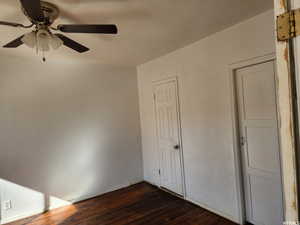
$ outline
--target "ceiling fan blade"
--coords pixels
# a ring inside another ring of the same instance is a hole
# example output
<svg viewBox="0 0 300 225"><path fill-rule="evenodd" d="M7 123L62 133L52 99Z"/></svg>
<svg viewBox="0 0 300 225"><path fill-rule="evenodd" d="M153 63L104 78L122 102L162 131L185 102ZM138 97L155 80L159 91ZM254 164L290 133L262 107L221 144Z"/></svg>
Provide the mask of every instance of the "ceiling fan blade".
<svg viewBox="0 0 300 225"><path fill-rule="evenodd" d="M2 21L0 21L0 25L10 26L15 27L26 27L22 24L17 23Z"/></svg>
<svg viewBox="0 0 300 225"><path fill-rule="evenodd" d="M118 32L117 26L112 24L102 25L91 25L87 24L87 25L82 24L75 25L75 24L73 25L58 25L57 29L63 32L70 33L90 33L109 34L117 34Z"/></svg>
<svg viewBox="0 0 300 225"><path fill-rule="evenodd" d="M43 12L41 8L41 4L40 0L20 0L22 6L26 12L26 13L33 21L40 22L44 21L44 17Z"/></svg>
<svg viewBox="0 0 300 225"><path fill-rule="evenodd" d="M25 36L23 34L22 36L14 40L3 46L5 48L16 48L22 45L23 43L21 39Z"/></svg>
<svg viewBox="0 0 300 225"><path fill-rule="evenodd" d="M103 3L107 2L111 3L114 2L121 3L125 3L129 1L127 0L62 0L63 3L76 4L92 3Z"/></svg>
<svg viewBox="0 0 300 225"><path fill-rule="evenodd" d="M71 39L61 34L54 34L62 40L64 45L80 53L82 53L90 50L86 47Z"/></svg>

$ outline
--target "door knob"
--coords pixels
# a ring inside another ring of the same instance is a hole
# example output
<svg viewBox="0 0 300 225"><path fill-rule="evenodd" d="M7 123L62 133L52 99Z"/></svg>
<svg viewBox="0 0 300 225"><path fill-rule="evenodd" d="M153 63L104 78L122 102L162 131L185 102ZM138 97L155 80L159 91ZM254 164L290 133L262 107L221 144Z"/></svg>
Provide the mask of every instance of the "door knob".
<svg viewBox="0 0 300 225"><path fill-rule="evenodd" d="M175 145L174 148L176 150L180 149L180 146L179 145Z"/></svg>

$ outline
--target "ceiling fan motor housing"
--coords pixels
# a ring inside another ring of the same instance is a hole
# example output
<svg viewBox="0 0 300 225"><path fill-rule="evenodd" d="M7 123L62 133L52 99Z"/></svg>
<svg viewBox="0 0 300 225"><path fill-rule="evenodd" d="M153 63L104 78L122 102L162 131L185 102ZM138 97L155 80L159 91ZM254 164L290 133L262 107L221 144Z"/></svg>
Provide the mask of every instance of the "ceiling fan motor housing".
<svg viewBox="0 0 300 225"><path fill-rule="evenodd" d="M41 9L44 15L45 19L44 24L46 25L50 25L58 18L60 13L59 9L55 4L44 1L41 1ZM41 22L35 21L27 14L26 10L23 7L22 6L22 10L26 17L34 24L38 24Z"/></svg>

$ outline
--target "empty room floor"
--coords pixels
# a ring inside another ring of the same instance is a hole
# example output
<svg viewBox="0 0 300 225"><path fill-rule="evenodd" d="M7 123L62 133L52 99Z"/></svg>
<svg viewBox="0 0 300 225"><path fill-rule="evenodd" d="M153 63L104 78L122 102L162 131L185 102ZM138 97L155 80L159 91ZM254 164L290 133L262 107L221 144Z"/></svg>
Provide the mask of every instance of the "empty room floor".
<svg viewBox="0 0 300 225"><path fill-rule="evenodd" d="M10 225L76 225L132 225L236 225L236 224L212 213L208 211L167 193L153 186L146 183L142 183L116 191L88 200L69 206L53 210L43 214L31 217L8 224Z"/></svg>

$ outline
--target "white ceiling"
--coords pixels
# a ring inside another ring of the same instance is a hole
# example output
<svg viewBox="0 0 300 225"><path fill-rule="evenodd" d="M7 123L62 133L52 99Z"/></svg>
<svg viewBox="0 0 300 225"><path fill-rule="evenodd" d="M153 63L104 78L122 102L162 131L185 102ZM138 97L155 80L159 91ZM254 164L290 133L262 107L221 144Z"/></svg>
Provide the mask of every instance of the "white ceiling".
<svg viewBox="0 0 300 225"><path fill-rule="evenodd" d="M57 23L114 23L118 25L119 29L118 36L86 34L67 34L68 36L90 48L90 52L79 54L68 49L62 48L54 52L47 54L49 58L79 60L94 60L102 64L117 65L124 65L128 66L141 64L152 59L189 44L241 21L263 12L273 7L273 0L48 0L60 6L62 13L62 17L57 20ZM0 20L27 23L26 19L19 9L20 5L18 0L0 0ZM0 44L3 45L24 33L30 31L22 29L1 26L0 31L1 38ZM33 50L23 46L16 49L0 49L1 53L13 55L27 56L35 54Z"/></svg>

